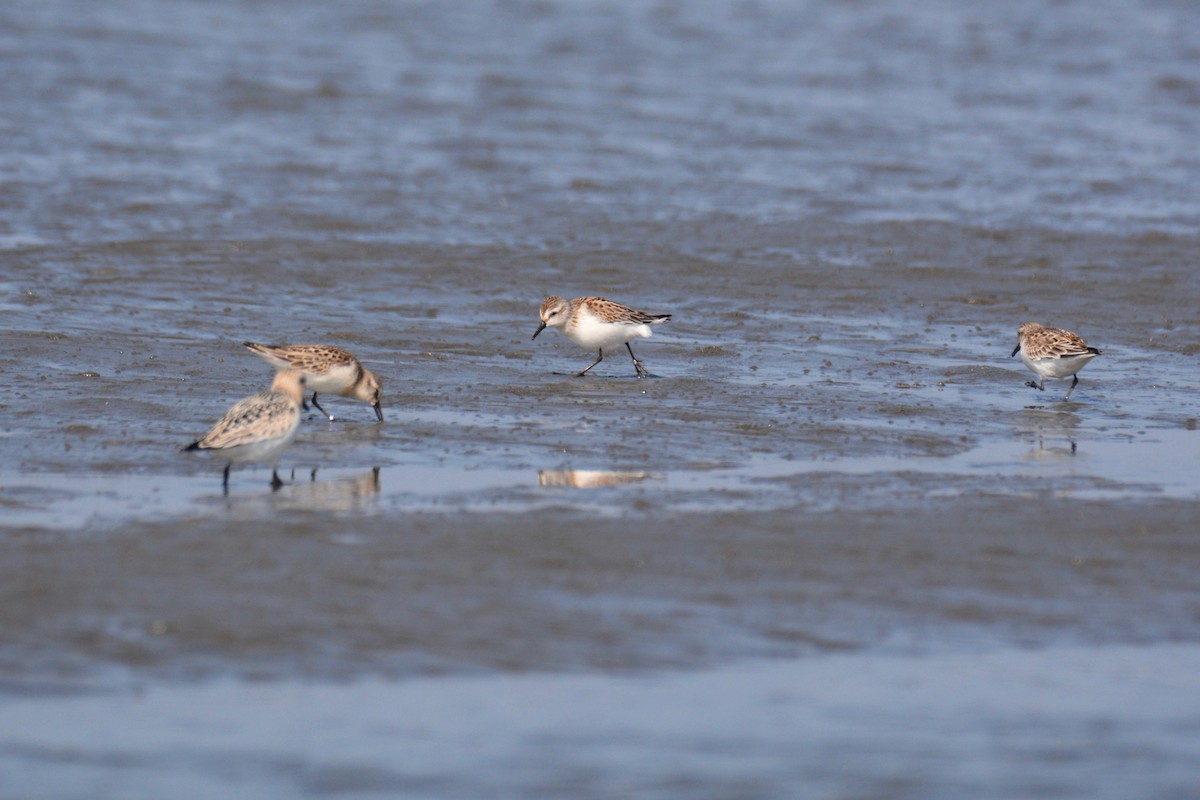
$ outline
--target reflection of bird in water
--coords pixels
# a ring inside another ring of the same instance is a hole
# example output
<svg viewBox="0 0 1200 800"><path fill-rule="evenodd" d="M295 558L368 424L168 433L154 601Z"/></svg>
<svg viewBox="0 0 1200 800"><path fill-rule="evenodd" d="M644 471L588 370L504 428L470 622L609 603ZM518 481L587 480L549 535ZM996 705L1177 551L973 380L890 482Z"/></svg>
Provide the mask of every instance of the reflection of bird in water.
<svg viewBox="0 0 1200 800"><path fill-rule="evenodd" d="M1073 412L1044 410L1031 407L1016 415L1018 434L1026 434L1036 441L1036 447L1028 454L1033 458L1060 456L1075 456L1077 449L1074 432L1080 424L1080 417ZM1066 446L1046 445L1047 440L1052 442L1056 440L1065 440Z"/></svg>
<svg viewBox="0 0 1200 800"><path fill-rule="evenodd" d="M1052 446L1047 448L1045 444L1045 440L1039 435L1037 447L1031 454L1034 457L1062 455L1067 455L1074 456L1077 452L1077 446L1076 442L1072 440L1068 441L1069 448L1056 447Z"/></svg>
<svg viewBox="0 0 1200 800"><path fill-rule="evenodd" d="M276 505L282 508L321 511L350 511L364 508L376 502L380 493L380 467L374 467L369 472L350 478L343 478L327 481L317 481L317 469L312 469L309 482L294 482L278 495Z"/></svg>
<svg viewBox="0 0 1200 800"><path fill-rule="evenodd" d="M662 479L662 474L643 470L623 471L589 470L538 470L538 486L578 488L582 489L608 487L638 482L650 479Z"/></svg>
<svg viewBox="0 0 1200 800"><path fill-rule="evenodd" d="M1101 354L1100 350L1088 346L1086 341L1073 332L1045 326L1035 322L1027 322L1018 328L1018 343L1011 356L1020 352L1022 362L1041 379L1037 382L1029 381L1025 385L1044 391L1045 378L1074 378L1063 400L1068 400L1074 388L1079 382L1077 374L1092 358Z"/></svg>

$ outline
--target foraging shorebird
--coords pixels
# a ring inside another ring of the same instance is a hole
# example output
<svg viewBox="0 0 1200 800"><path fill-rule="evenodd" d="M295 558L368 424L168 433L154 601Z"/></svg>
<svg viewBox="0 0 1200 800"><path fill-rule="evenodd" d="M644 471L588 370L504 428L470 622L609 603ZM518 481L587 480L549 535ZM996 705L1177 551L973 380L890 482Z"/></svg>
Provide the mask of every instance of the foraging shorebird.
<svg viewBox="0 0 1200 800"><path fill-rule="evenodd" d="M558 296L549 296L543 302L540 309L541 323L533 335L534 340L546 327L558 328L568 339L585 349L598 351L596 360L576 376L582 376L603 360L604 350L625 345L633 361L638 379L649 374L634 354L630 345L632 339L652 336L651 326L672 319L670 314L648 314L600 297L582 297L568 301Z"/></svg>

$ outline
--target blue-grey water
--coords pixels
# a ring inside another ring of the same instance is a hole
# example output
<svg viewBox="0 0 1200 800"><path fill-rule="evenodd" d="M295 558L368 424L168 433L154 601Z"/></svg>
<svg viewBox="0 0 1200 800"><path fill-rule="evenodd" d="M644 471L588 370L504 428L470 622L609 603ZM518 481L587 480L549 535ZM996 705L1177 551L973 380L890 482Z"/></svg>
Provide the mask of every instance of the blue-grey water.
<svg viewBox="0 0 1200 800"><path fill-rule="evenodd" d="M1190 0L1009 3L543 0L445 2L10 1L0 8L0 797L34 798L289 797L532 798L1194 798L1200 796L1200 270L1200 9ZM272 492L268 467L237 468L223 494L219 462L179 452L238 399L269 383L269 369L239 345L244 340L332 343L351 349L384 380L384 424L361 402L322 396L337 422L310 415L280 464L285 486ZM634 348L655 377L638 381L623 350L577 379L592 358L552 330L530 342L542 296L599 294L674 318ZM1037 393L1011 351L1026 320L1072 328L1101 350L1066 403L1060 381Z"/></svg>

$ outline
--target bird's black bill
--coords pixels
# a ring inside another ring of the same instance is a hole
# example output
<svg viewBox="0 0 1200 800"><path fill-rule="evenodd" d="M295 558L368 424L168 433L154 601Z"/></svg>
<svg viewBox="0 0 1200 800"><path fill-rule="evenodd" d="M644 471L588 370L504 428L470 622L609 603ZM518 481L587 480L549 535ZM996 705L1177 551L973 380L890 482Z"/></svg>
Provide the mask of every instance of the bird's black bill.
<svg viewBox="0 0 1200 800"><path fill-rule="evenodd" d="M547 326L545 322L542 322L537 329L531 338L531 340L536 339L540 332L546 328Z"/></svg>
<svg viewBox="0 0 1200 800"><path fill-rule="evenodd" d="M1015 356L1019 351L1020 349L1020 344L1018 344L1011 353L1010 358Z"/></svg>

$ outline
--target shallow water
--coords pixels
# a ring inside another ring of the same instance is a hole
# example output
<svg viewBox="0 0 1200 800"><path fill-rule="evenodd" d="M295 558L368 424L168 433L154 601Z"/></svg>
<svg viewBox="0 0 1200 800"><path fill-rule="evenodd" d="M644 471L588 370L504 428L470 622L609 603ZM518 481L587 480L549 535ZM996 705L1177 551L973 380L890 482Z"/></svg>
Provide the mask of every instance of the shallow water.
<svg viewBox="0 0 1200 800"><path fill-rule="evenodd" d="M1199 352L1200 29L1188 2L1012 3L985 9L940 2L722 3L473 2L452 4L60 3L0 7L0 59L7 81L0 242L0 795L53 797L530 796L1192 797L1200 780L1196 691L1200 494L1196 356ZM384 379L384 425L365 404L328 397L336 423L310 416L280 465L287 485L272 493L267 468L236 469L224 495L218 463L178 449L270 377L240 341L322 341L349 347ZM655 377L639 381L623 352L575 379L592 358L550 330L531 343L542 295L597 293L675 318L634 348ZM1077 330L1101 350L1067 403L1063 381L1036 393L1012 352L1017 325L1032 318Z"/></svg>
<svg viewBox="0 0 1200 800"><path fill-rule="evenodd" d="M1096 796L1138 796L1150 785L1162 796L1186 797L1195 790L1194 772L1185 761L1195 752L1178 739L1197 734L1197 647L1164 646L1151 666L1137 649L1117 648L914 658L836 655L793 662L745 663L725 668L629 678L594 675L517 676L250 686L229 682L195 688L157 686L134 696L93 696L10 703L5 717L24 731L24 756L54 764L44 780L16 788L70 792L81 778L119 784L136 780L142 795L224 794L254 782L262 796L382 794L396 796L609 796L628 793L688 797L773 796L788 785L822 795L909 796L956 794L986 778L982 798L1094 792L1079 754L1121 763L1123 768ZM115 735L101 721L115 715L127 721ZM1109 696L1128 707L1117 720ZM78 755L66 763L53 755L66 749ZM231 729L229 718L246 721Z"/></svg>

